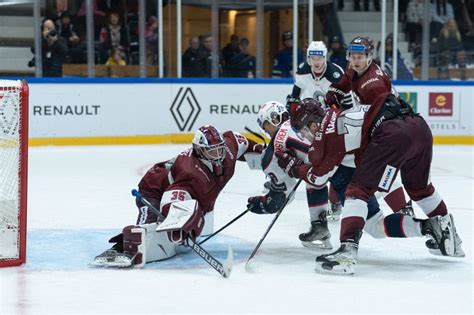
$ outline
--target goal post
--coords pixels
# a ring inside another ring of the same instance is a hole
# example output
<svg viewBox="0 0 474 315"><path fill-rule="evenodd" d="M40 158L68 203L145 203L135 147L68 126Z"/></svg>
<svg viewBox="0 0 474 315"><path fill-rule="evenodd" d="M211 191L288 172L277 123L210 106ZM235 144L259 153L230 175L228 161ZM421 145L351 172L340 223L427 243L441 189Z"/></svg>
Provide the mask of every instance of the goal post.
<svg viewBox="0 0 474 315"><path fill-rule="evenodd" d="M28 107L29 89L26 81L12 80L0 80L0 267L16 266L26 262L27 197L28 159Z"/></svg>

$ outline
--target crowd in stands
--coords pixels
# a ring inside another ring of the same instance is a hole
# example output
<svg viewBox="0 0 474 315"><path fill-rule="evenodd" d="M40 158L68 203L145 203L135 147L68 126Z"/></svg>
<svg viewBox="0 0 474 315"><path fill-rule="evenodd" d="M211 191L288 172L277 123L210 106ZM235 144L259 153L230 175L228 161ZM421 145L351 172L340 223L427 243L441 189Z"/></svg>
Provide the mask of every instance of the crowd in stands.
<svg viewBox="0 0 474 315"><path fill-rule="evenodd" d="M472 22L474 18L474 0L431 0L429 10L430 22L430 66L438 68L438 77L441 79L449 79L449 68L456 68L465 69L468 64L474 63L474 57L472 53L474 50L474 27ZM401 16L401 20L405 25L405 30L410 46L410 50L415 58L415 66L420 66L421 62L421 43L423 26L424 10L424 0L410 0L407 4L405 14ZM471 54L466 53L470 50Z"/></svg>
<svg viewBox="0 0 474 315"><path fill-rule="evenodd" d="M430 0L430 67L437 67L440 78L449 78L448 69L453 68L465 68L474 62L474 0ZM87 64L86 0L71 1L56 0L55 12L42 21L42 60L44 76L62 76L62 63L75 64ZM127 1L113 0L93 0L94 38L94 59L96 64L119 66L139 63L138 37L139 33L137 8L128 6ZM256 61L249 48L254 44L240 34L233 34L228 44L218 50L218 55L215 59L212 50L214 39L210 33L190 37L189 45L182 56L182 77L212 77L212 61L218 59L218 77L256 78ZM398 51L398 79L413 79L412 68L421 66L421 42L425 0L400 0L400 21L403 25L410 52L414 58L413 64L407 65ZM281 49L275 54L271 77L293 77L293 34L289 30L281 35ZM146 40L146 64L151 65L158 65L158 19L152 15L146 17L145 34ZM325 34L328 38L329 60L345 68L347 63L344 43L339 36ZM354 10L371 10L380 11L380 0L364 1L354 0ZM386 54L386 70L391 73L393 36L389 35L385 40ZM303 49L297 49L297 64L305 61ZM338 9L343 9L344 1L339 0ZM33 59L29 65L33 67L35 63Z"/></svg>

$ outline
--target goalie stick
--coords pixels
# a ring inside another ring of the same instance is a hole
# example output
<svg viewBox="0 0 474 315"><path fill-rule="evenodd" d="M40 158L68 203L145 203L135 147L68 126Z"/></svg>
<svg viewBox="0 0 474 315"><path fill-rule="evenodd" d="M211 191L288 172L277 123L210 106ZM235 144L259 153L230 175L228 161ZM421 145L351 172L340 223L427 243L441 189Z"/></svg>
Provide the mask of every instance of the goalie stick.
<svg viewBox="0 0 474 315"><path fill-rule="evenodd" d="M197 243L188 237L186 240L186 245L191 248L202 258L214 269L218 272L225 278L229 277L232 269L233 259L233 253L232 249L230 245L228 247L227 258L224 264L221 263L205 250ZM141 194L140 192L135 189L132 190L132 195L143 202L147 206L158 216L160 222L165 220L165 216L145 198Z"/></svg>
<svg viewBox="0 0 474 315"><path fill-rule="evenodd" d="M222 227L220 229L209 235L203 240L200 243L199 241L199 245L201 245L211 238L213 237L220 232L236 221L245 214L251 210L247 209L244 211L235 218Z"/></svg>
<svg viewBox="0 0 474 315"><path fill-rule="evenodd" d="M247 260L245 267L246 270L249 271L251 267L251 262L259 248L263 242L272 227L286 206L289 201L293 196L296 191L296 190L302 181L302 179L299 179L299 180L292 190L289 194L281 208L276 214L275 216L266 230L264 234L253 251L250 256Z"/></svg>

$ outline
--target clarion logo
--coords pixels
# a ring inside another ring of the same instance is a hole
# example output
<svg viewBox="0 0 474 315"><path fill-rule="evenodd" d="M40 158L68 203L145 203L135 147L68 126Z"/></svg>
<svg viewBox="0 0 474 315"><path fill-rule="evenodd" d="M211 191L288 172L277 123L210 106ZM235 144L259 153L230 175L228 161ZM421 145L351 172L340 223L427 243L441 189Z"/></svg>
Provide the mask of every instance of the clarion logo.
<svg viewBox="0 0 474 315"><path fill-rule="evenodd" d="M367 85L374 82L379 80L379 78L377 77L375 78L373 78L368 80L361 85L361 89L362 89Z"/></svg>
<svg viewBox="0 0 474 315"><path fill-rule="evenodd" d="M428 111L429 116L453 116L453 93L433 93L433 92L429 94L429 113Z"/></svg>

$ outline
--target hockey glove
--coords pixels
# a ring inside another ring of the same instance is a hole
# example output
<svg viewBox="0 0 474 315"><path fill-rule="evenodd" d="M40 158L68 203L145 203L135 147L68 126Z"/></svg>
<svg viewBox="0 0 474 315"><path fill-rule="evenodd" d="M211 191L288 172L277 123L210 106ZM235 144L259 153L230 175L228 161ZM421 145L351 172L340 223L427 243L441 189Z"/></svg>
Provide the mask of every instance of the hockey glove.
<svg viewBox="0 0 474 315"><path fill-rule="evenodd" d="M276 213L283 205L286 199L286 196L283 192L271 191L264 196L249 197L247 208L252 212L258 214L267 214Z"/></svg>
<svg viewBox="0 0 474 315"><path fill-rule="evenodd" d="M278 165L291 177L297 177L297 168L303 164L303 161L294 156L287 152L285 153L276 152L275 154L278 159Z"/></svg>
<svg viewBox="0 0 474 315"><path fill-rule="evenodd" d="M343 101L345 94L342 90L335 88L330 86L326 94L325 101L325 103L328 107L335 106L338 108L341 108L341 105Z"/></svg>
<svg viewBox="0 0 474 315"><path fill-rule="evenodd" d="M299 99L298 98L294 98L292 95L288 95L286 101L286 108L287 110L290 114L291 115L301 103Z"/></svg>

